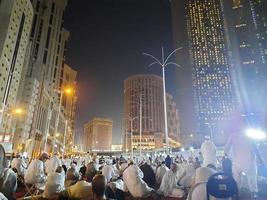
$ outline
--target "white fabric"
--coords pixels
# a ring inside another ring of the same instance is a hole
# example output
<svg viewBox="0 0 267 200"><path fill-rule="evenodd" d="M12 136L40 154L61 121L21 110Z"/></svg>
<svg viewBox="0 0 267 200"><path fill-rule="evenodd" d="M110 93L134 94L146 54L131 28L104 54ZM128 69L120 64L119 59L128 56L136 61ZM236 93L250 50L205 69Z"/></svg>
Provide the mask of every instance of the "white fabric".
<svg viewBox="0 0 267 200"><path fill-rule="evenodd" d="M45 191L44 189L43 197L48 198L50 198L56 194L62 191L64 188L65 175L64 173L60 173L52 172L48 175L47 180L45 186Z"/></svg>
<svg viewBox="0 0 267 200"><path fill-rule="evenodd" d="M8 199L12 199L13 193L16 191L17 187L17 176L15 172L11 169L9 168L5 168L1 176L3 178L3 182L0 189L3 193Z"/></svg>
<svg viewBox="0 0 267 200"><path fill-rule="evenodd" d="M252 192L258 192L257 181L257 171L256 156L254 150L250 141L244 136L240 133L235 134L237 135L232 136L230 143L231 143L232 150L233 172L234 177L240 189L241 188L243 187L248 189ZM242 172L244 172L247 180L247 184L245 184L244 177L242 176Z"/></svg>
<svg viewBox="0 0 267 200"><path fill-rule="evenodd" d="M58 166L62 166L62 163L60 159L56 156L53 156L45 162L45 170L47 174L54 172L55 172Z"/></svg>
<svg viewBox="0 0 267 200"><path fill-rule="evenodd" d="M91 184L87 183L89 182L83 181L78 181L77 183L71 186L67 189L68 195L68 196L71 200L73 198L82 199L91 198L93 195Z"/></svg>
<svg viewBox="0 0 267 200"><path fill-rule="evenodd" d="M62 159L62 164L64 164L68 170L69 167L70 168L71 163L71 159L67 158L66 159Z"/></svg>
<svg viewBox="0 0 267 200"><path fill-rule="evenodd" d="M125 185L126 183L127 188L133 197L138 198L146 197L149 196L151 191L153 191L153 189L149 187L148 186L143 180L143 173L138 166L134 165L130 165L123 173L123 178Z"/></svg>
<svg viewBox="0 0 267 200"><path fill-rule="evenodd" d="M181 179L179 183L183 186L186 187L190 187L192 186L192 182L193 176L195 172L195 169L194 164L191 163L185 167L185 176Z"/></svg>
<svg viewBox="0 0 267 200"><path fill-rule="evenodd" d="M20 158L14 158L11 163L11 168L12 168L16 169L18 174L22 176L24 176L25 170L24 166L23 165L22 159Z"/></svg>
<svg viewBox="0 0 267 200"><path fill-rule="evenodd" d="M108 182L112 179L111 178L115 176L115 174L114 169L112 165L105 165L102 169L102 175L104 175L106 179L107 183Z"/></svg>
<svg viewBox="0 0 267 200"><path fill-rule="evenodd" d="M184 191L178 188L177 181L178 183L178 176L176 172L175 174L172 170L168 170L163 177L162 180L160 187L157 192L157 193L162 195L162 193L165 197L169 197L180 198L184 196Z"/></svg>
<svg viewBox="0 0 267 200"><path fill-rule="evenodd" d="M0 200L8 200L4 195L0 192Z"/></svg>
<svg viewBox="0 0 267 200"><path fill-rule="evenodd" d="M161 183L162 179L165 174L169 169L164 165L162 165L158 167L156 171L156 181L159 185Z"/></svg>
<svg viewBox="0 0 267 200"><path fill-rule="evenodd" d="M31 184L44 183L46 178L44 169L44 165L43 161L36 159L29 164L29 165L25 173L25 181L27 184Z"/></svg>
<svg viewBox="0 0 267 200"><path fill-rule="evenodd" d="M201 152L203 156L203 166L205 166L205 167L210 164L214 164L216 167L217 163L216 152L216 147L213 142L209 141L204 141L201 146Z"/></svg>
<svg viewBox="0 0 267 200"><path fill-rule="evenodd" d="M210 168L206 167L201 167L197 169L195 173L195 181L193 187L192 185L193 191L189 191L192 193L192 198L187 200L205 200L207 199L206 188L206 184L208 181L209 177L215 173L216 173L216 171ZM209 199L214 200L217 198L212 197ZM196 185L198 186L195 186Z"/></svg>

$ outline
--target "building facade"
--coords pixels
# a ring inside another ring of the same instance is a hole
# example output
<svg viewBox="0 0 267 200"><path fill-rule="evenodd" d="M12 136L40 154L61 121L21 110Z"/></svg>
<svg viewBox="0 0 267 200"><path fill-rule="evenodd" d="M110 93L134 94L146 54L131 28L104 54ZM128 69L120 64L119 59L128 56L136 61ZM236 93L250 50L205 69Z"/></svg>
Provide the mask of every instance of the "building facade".
<svg viewBox="0 0 267 200"><path fill-rule="evenodd" d="M195 109L197 118L198 132L207 133L209 132L208 124L215 124L223 120L227 120L229 119L234 108L234 93L228 54L228 48L227 44L228 42L227 27L225 21L224 8L221 0L188 0L186 7L186 15L187 29L189 41L189 49L193 73L193 83L194 93Z"/></svg>
<svg viewBox="0 0 267 200"><path fill-rule="evenodd" d="M164 138L164 127L163 94L163 85L162 78L156 75L149 75L141 74L128 77L124 82L124 116L125 126L124 143L124 149L128 150L132 148L135 149L140 149L140 145L142 149L146 149L163 148L164 146L163 142ZM167 108L170 119L168 119L168 124L176 122L179 124L178 119L174 119L171 117L178 117L173 112L173 110L168 110L168 108L174 109L174 103L171 97L168 95L167 102ZM173 125L172 127L168 126L168 130L172 132L169 136L168 141L171 140L172 136L176 136L179 135L178 125ZM179 147L179 142L178 137L173 137L175 145ZM140 141L140 126L141 128L141 144ZM174 134L174 129L177 131ZM141 126L139 125L141 120Z"/></svg>
<svg viewBox="0 0 267 200"><path fill-rule="evenodd" d="M20 100L25 106L26 113L23 121L18 125L21 131L18 131L17 135L19 144L24 144L27 150L29 155L36 156L43 150L50 151L62 151L63 143L63 138L66 128L66 119L62 109L59 109L60 99L60 87L62 83L65 59L65 52L69 35L68 31L62 27L63 21L63 13L67 5L67 0L49 0L45 1L37 0L31 0L34 11L34 16L30 35L29 58L27 62L24 66L25 70L25 78L22 85L23 91ZM57 124L58 124L57 133L55 133ZM56 122L59 115L59 123ZM56 134L60 134L60 137L56 137Z"/></svg>
<svg viewBox="0 0 267 200"><path fill-rule="evenodd" d="M180 139L181 134L180 131L180 123L178 110L176 104L173 99L173 96L169 94L166 95L167 112L168 130L169 138L175 141L180 141L181 137Z"/></svg>
<svg viewBox="0 0 267 200"><path fill-rule="evenodd" d="M12 111L15 107L20 106L18 101L19 87L21 80L23 72L23 68L27 55L27 49L29 42L30 33L32 24L33 14L33 9L30 0L1 0L0 3L0 71L0 104L1 108L0 117L0 133L9 134L14 134L15 129L11 128L17 120L13 115Z"/></svg>
<svg viewBox="0 0 267 200"><path fill-rule="evenodd" d="M262 0L257 1L249 0L233 0L226 3L227 13L226 18L229 26L233 64L235 69L236 85L235 85L241 108L244 113L256 113L261 119L261 123L266 114L267 108L265 104L267 96L266 90L267 80L267 11L267 2Z"/></svg>
<svg viewBox="0 0 267 200"><path fill-rule="evenodd" d="M111 151L112 143L112 136L113 122L111 119L103 118L94 118L84 125L84 151L91 151L89 152L95 151L93 152L102 151Z"/></svg>

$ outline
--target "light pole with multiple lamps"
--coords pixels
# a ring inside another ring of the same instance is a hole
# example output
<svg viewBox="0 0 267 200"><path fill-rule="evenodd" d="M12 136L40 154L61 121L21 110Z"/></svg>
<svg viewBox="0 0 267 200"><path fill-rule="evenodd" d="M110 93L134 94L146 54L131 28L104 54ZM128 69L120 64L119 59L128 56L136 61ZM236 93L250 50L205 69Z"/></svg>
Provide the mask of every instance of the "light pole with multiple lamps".
<svg viewBox="0 0 267 200"><path fill-rule="evenodd" d="M183 48L181 47L180 47L172 51L165 59L164 53L164 49L162 46L161 57L161 62L159 59L152 55L147 53L143 53L143 55L148 56L154 61L149 66L155 65L156 64L160 65L162 69L163 87L163 93L164 113L164 117L165 133L165 137L164 137L166 145L167 150L167 152L169 148L168 141L168 131L167 114L166 96L165 75L165 68L169 65L174 65L178 67L180 67L178 64L171 61L169 61L169 60L174 53Z"/></svg>

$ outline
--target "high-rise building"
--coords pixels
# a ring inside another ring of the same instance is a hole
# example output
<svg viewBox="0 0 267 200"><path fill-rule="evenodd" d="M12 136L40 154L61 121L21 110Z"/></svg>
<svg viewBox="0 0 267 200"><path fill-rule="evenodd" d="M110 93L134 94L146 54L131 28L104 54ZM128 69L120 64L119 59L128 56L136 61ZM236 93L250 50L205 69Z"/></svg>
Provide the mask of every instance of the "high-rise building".
<svg viewBox="0 0 267 200"><path fill-rule="evenodd" d="M62 102L62 106L65 119L69 120L68 121L68 127L67 134L65 139L66 149L72 149L70 148L74 142L74 138L75 118L76 109L77 97L75 90L76 86L76 80L77 72L68 65L64 64L63 74L61 78L61 84L60 88L69 87L73 90L72 95L66 96L68 95L63 96Z"/></svg>
<svg viewBox="0 0 267 200"><path fill-rule="evenodd" d="M225 2L226 11L227 13L226 17L230 35L233 65L235 69L236 85L235 85L241 108L244 113L256 113L263 117L264 117L266 111L266 107L265 103L267 98L266 94L267 84L267 14L267 2L262 0L255 1L253 0L233 0Z"/></svg>
<svg viewBox="0 0 267 200"><path fill-rule="evenodd" d="M111 151L112 141L112 136L113 122L111 119L103 118L94 118L84 125L84 150L87 151Z"/></svg>
<svg viewBox="0 0 267 200"><path fill-rule="evenodd" d="M62 150L62 139L65 131L66 121L63 112L58 112L59 109L60 89L63 74L65 58L65 52L67 45L67 41L70 33L62 27L63 21L63 14L67 4L67 0L49 0L45 1L39 0L32 0L32 4L34 9L34 16L30 35L29 58L25 65L25 79L22 88L23 88L23 92L21 96L21 101L25 106L26 113L23 122L17 125L21 131L16 132L18 144L25 144L28 151L29 155L36 156L42 150L44 150L44 143L47 143L47 151L58 151ZM58 130L57 131L60 136L61 137L55 138L57 119L58 114L59 116Z"/></svg>
<svg viewBox="0 0 267 200"><path fill-rule="evenodd" d="M140 149L140 122L141 120L141 148L144 149L163 148L164 130L164 123L163 100L163 89L162 78L156 75L149 75L141 74L128 77L124 82L124 112L125 128L124 149L131 149L131 143L134 149ZM174 128L174 126L170 127L168 125L168 129L173 131L174 129L177 131L176 133L172 132L169 136L168 142L172 139L172 141L168 143L175 146L179 146L178 136L173 138L171 136L179 135L179 130ZM169 117L177 117L177 113L173 115L175 105L172 100L172 98L167 98L168 107L167 108ZM169 124L178 122L178 119L168 119ZM169 107L172 110L168 110Z"/></svg>
<svg viewBox="0 0 267 200"><path fill-rule="evenodd" d="M198 131L207 133L209 124L217 123L222 120L226 120L230 118L230 115L234 108L234 96L232 84L231 70L229 66L228 49L227 43L228 43L227 27L225 22L224 9L221 0L188 0L187 2L186 11L187 29L189 41L189 49L193 71L193 81L194 93L195 107L198 125Z"/></svg>
<svg viewBox="0 0 267 200"><path fill-rule="evenodd" d="M23 66L25 62L27 55L27 47L29 43L30 32L32 23L33 13L33 9L30 0L1 0L0 3L0 101L1 99L0 106L1 111L0 114L0 133L9 133L13 132L11 129L11 123L14 124L14 118L11 112L14 107L20 106L18 101L19 87L21 81L23 70Z"/></svg>

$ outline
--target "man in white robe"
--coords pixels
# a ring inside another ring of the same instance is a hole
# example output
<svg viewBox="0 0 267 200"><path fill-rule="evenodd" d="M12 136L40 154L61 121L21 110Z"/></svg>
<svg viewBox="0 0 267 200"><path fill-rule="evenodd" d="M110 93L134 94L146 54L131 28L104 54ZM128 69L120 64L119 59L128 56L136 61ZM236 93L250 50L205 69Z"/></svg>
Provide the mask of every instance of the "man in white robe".
<svg viewBox="0 0 267 200"><path fill-rule="evenodd" d="M47 174L54 172L52 173L54 173L59 166L62 166L62 162L61 161L57 156L56 153L55 155L50 158L50 159L45 162L45 170Z"/></svg>
<svg viewBox="0 0 267 200"><path fill-rule="evenodd" d="M60 193L64 188L65 174L63 173L63 169L62 167L58 167L55 172L52 172L48 174L47 179L45 186L45 189L43 195L44 198L51 198L55 196L55 195Z"/></svg>
<svg viewBox="0 0 267 200"><path fill-rule="evenodd" d="M256 197L258 192L257 175L256 150L257 147L252 142L249 138L248 139L243 131L239 131L231 135L225 148L225 151L231 155L230 149L232 149L232 153L233 173L234 177L240 189L241 188L249 189L251 193L255 193ZM247 183L246 185L244 180L246 177L248 185Z"/></svg>
<svg viewBox="0 0 267 200"><path fill-rule="evenodd" d="M103 174L106 179L107 184L109 181L110 183L111 178L115 176L116 175L114 169L115 168L111 165L111 161L109 159L108 161L107 159L106 164L102 169L102 176Z"/></svg>
<svg viewBox="0 0 267 200"><path fill-rule="evenodd" d="M143 180L143 173L138 166L135 165L131 163L124 171L123 174L123 179L129 191L134 198L144 198L150 196L153 189L149 187L148 186Z"/></svg>
<svg viewBox="0 0 267 200"><path fill-rule="evenodd" d="M177 172L178 172L178 166L176 163L172 163L174 164L171 164L171 169L167 171L163 177L159 190L157 192L158 194L163 195L166 197L182 198L184 195L184 191L180 189L179 188L177 184L179 179Z"/></svg>
<svg viewBox="0 0 267 200"><path fill-rule="evenodd" d="M195 176L194 178L193 185L189 192L187 199L188 200L205 200L207 199L206 184L208 181L209 177L215 173L216 173L216 171L210 168L206 167L201 167L197 169L196 170ZM211 197L210 198L211 200L215 200L217 198Z"/></svg>
<svg viewBox="0 0 267 200"><path fill-rule="evenodd" d="M22 159L20 155L18 155L12 160L11 164L11 168L16 170L18 175L23 176L24 176L24 175L26 168L24 167Z"/></svg>
<svg viewBox="0 0 267 200"><path fill-rule="evenodd" d="M156 180L157 184L161 184L162 180L163 177L168 170L169 170L166 166L164 160L161 165L156 169Z"/></svg>
<svg viewBox="0 0 267 200"><path fill-rule="evenodd" d="M44 152L40 155L39 159L34 159L29 165L25 173L25 183L28 184L36 184L36 185L38 188L43 186L45 182L46 178L44 167L44 162L49 158L48 154Z"/></svg>
<svg viewBox="0 0 267 200"><path fill-rule="evenodd" d="M15 192L17 188L17 176L15 172L10 168L9 167L10 163L9 160L5 160L5 165L3 170L1 174L0 175L0 192L2 192L5 196L5 197L9 199L13 199L13 195Z"/></svg>
<svg viewBox="0 0 267 200"><path fill-rule="evenodd" d="M205 136L205 141L202 143L201 148L201 152L203 156L203 166L205 166L205 167L209 165L210 164L214 164L212 165L217 166L216 149L216 147L212 141L211 141L209 136Z"/></svg>

